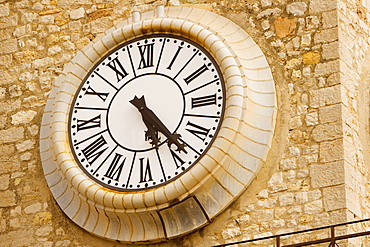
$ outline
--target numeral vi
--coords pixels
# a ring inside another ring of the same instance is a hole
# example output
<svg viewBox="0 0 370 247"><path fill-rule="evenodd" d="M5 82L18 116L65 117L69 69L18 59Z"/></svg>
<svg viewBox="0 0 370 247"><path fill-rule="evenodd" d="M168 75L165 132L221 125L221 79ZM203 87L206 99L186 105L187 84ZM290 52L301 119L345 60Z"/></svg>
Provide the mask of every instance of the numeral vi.
<svg viewBox="0 0 370 247"><path fill-rule="evenodd" d="M140 163L140 183L146 182L153 181L149 160L148 158L146 164L144 164L144 159L146 158L141 158L139 159Z"/></svg>

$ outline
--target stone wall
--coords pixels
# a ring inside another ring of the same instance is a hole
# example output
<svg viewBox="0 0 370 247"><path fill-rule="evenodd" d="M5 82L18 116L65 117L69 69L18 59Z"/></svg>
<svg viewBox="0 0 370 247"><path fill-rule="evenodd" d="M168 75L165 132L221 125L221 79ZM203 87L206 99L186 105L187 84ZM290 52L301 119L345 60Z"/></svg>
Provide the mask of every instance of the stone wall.
<svg viewBox="0 0 370 247"><path fill-rule="evenodd" d="M43 177L38 148L39 129L43 110L52 83L75 53L104 31L131 15L132 10L146 11L160 4L187 6L206 9L226 17L237 23L250 34L263 51L271 67L276 84L278 100L278 114L274 141L267 161L257 177L244 194L211 224L189 236L156 246L208 246L294 231L369 217L368 178L369 156L369 71L367 67L370 62L368 9L370 5L367 1L323 0L290 1L284 0L265 0L179 1L173 0L168 2L151 0L134 1L118 0L0 0L0 211L0 241L3 246L122 246L91 235L73 224L63 213L56 204ZM349 244L360 246L356 239Z"/></svg>

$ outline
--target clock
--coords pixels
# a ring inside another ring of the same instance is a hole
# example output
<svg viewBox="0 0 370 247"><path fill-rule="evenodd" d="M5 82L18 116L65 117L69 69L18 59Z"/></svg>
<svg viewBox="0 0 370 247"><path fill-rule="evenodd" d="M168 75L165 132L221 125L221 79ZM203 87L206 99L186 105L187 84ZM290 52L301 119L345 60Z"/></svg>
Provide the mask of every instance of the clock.
<svg viewBox="0 0 370 247"><path fill-rule="evenodd" d="M268 63L262 51L249 35L235 23L217 14L202 9L160 6L155 10L144 13L133 12L133 17L122 21L88 44L69 62L53 85L44 111L40 135L40 152L45 178L52 194L60 209L75 223L88 232L99 237L123 243L152 243L171 240L195 231L210 223L246 190L266 160L272 144L276 115L276 97L273 77Z"/></svg>
<svg viewBox="0 0 370 247"><path fill-rule="evenodd" d="M176 179L196 164L208 150L217 135L222 122L225 105L225 88L222 74L216 62L209 52L198 44L184 37L166 34L154 34L144 36L125 42L109 52L94 65L82 82L74 97L70 111L68 132L70 144L75 159L83 172L96 182L107 188L119 191L142 191L162 186Z"/></svg>

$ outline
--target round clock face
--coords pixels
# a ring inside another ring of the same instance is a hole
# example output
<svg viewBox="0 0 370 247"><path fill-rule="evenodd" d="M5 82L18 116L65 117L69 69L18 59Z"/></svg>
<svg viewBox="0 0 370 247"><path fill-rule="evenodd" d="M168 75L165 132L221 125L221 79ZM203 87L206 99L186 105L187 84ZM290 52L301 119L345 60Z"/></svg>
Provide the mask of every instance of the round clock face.
<svg viewBox="0 0 370 247"><path fill-rule="evenodd" d="M105 187L120 191L137 191L146 190L167 184L180 176L196 163L205 154L215 138L222 121L225 104L225 92L223 79L216 63L209 53L199 45L187 39L178 36L158 34L138 38L123 44L111 51L95 65L86 77L74 97L69 118L69 137L74 156L82 170L91 178Z"/></svg>

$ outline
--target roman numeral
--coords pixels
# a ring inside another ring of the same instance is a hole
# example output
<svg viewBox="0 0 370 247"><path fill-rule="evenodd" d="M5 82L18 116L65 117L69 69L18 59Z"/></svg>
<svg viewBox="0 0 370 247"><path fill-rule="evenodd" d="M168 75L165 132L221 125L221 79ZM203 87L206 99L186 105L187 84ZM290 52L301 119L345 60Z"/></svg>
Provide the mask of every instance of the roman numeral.
<svg viewBox="0 0 370 247"><path fill-rule="evenodd" d="M180 52L183 47L181 47L179 46L172 60L167 68L169 70L171 70L172 67Z"/></svg>
<svg viewBox="0 0 370 247"><path fill-rule="evenodd" d="M123 160L120 165L119 163L122 156L121 154L116 153L115 156L106 173L107 174L103 175L111 179L118 181L120 177L124 164L126 160L126 156Z"/></svg>
<svg viewBox="0 0 370 247"><path fill-rule="evenodd" d="M93 128L100 127L101 116L99 113L99 115L88 120L83 120L77 119L77 131L89 129Z"/></svg>
<svg viewBox="0 0 370 247"><path fill-rule="evenodd" d="M95 95L99 97L99 98L105 102L105 101L107 98L109 93L100 92L96 92L93 88L92 89L90 85L85 92L85 96L86 94L91 95Z"/></svg>
<svg viewBox="0 0 370 247"><path fill-rule="evenodd" d="M194 98L192 98L191 102L192 108L201 107L211 105L216 105L216 94L211 95L205 96Z"/></svg>
<svg viewBox="0 0 370 247"><path fill-rule="evenodd" d="M196 124L192 123L189 120L186 126L189 126L193 128L191 129L185 129L203 141L205 140L210 130L210 129L205 128Z"/></svg>
<svg viewBox="0 0 370 247"><path fill-rule="evenodd" d="M188 84L194 80L202 74L207 70L208 70L208 68L206 64L203 65L190 75L188 77L184 78L184 81Z"/></svg>
<svg viewBox="0 0 370 247"><path fill-rule="evenodd" d="M177 169L182 166L185 162L186 161L183 161L171 148L170 151Z"/></svg>
<svg viewBox="0 0 370 247"><path fill-rule="evenodd" d="M140 162L140 183L144 182L153 181L150 165L149 160L148 158L145 166L144 161L145 158L139 158Z"/></svg>
<svg viewBox="0 0 370 247"><path fill-rule="evenodd" d="M140 46L138 46L141 59L140 62L138 69L148 68L149 67L153 67L153 57L154 47L154 43L150 44L148 44Z"/></svg>
<svg viewBox="0 0 370 247"><path fill-rule="evenodd" d="M98 138L83 149L82 148L82 152L90 164L91 164L102 155L102 154L108 147L103 148L107 143L103 137L104 136L101 136Z"/></svg>
<svg viewBox="0 0 370 247"><path fill-rule="evenodd" d="M121 81L124 77L125 78L128 74L121 63L118 59L118 57L117 57L113 59L108 63L107 62L107 66L111 69L116 73L117 82Z"/></svg>

